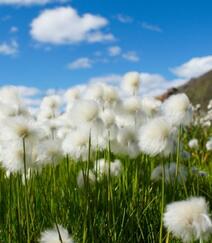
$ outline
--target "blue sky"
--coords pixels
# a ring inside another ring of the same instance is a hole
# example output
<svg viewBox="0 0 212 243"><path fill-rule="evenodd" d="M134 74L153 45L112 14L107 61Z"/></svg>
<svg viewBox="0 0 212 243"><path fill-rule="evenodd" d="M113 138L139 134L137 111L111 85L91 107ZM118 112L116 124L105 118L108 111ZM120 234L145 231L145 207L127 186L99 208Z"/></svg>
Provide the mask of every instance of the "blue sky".
<svg viewBox="0 0 212 243"><path fill-rule="evenodd" d="M160 86L160 80L154 85L155 80L162 79L167 83L179 84L193 76L198 76L212 68L212 17L211 13L212 2L208 0L195 0L191 1L175 0L171 1L165 0L161 1L151 0L92 0L88 1L82 0L63 1L57 0L0 0L0 85L13 85L32 86L41 89L48 89L52 88L61 89L69 87L73 85L86 83L96 77L101 81L106 77L117 80L126 72L133 70L143 73L144 83L150 83L150 87ZM44 1L49 2L44 5Z"/></svg>

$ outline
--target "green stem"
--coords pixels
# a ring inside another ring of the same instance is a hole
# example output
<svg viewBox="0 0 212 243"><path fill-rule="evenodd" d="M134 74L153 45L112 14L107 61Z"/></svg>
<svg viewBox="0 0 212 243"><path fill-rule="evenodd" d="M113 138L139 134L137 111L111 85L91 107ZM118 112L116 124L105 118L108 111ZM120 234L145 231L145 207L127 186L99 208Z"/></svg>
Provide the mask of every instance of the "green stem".
<svg viewBox="0 0 212 243"><path fill-rule="evenodd" d="M181 132L182 128L180 125L178 132L177 148L176 161L176 178L178 175L179 170L180 158L180 146Z"/></svg>
<svg viewBox="0 0 212 243"><path fill-rule="evenodd" d="M25 188L25 205L26 215L27 231L27 243L30 243L30 233L29 216L29 208L28 191L28 187L27 174L26 157L26 149L25 138L23 138L23 156L24 168L24 172Z"/></svg>
<svg viewBox="0 0 212 243"><path fill-rule="evenodd" d="M11 231L12 219L12 183L11 179L12 181L11 172L10 174L9 181L10 181L9 185L10 187L9 202L9 243L13 242L11 240L12 235L11 237L11 235L12 231L11 233L12 229Z"/></svg>
<svg viewBox="0 0 212 243"><path fill-rule="evenodd" d="M162 241L163 233L163 220L164 204L164 200L165 202L164 198L165 194L164 195L165 187L165 175L164 164L162 160L162 173L161 188L161 215L160 230L160 234L159 243L162 243L163 239Z"/></svg>

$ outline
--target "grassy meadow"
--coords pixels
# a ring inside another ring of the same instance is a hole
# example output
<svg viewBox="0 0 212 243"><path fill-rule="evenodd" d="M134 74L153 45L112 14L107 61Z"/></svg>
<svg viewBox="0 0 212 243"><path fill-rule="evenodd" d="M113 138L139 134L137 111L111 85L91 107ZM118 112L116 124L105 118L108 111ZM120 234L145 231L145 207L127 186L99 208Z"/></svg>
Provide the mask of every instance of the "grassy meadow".
<svg viewBox="0 0 212 243"><path fill-rule="evenodd" d="M72 235L76 242L160 242L164 242L168 234L164 228L161 229L161 213L167 203L178 200L184 199L191 196L204 196L210 203L210 209L212 206L212 178L211 176L212 166L211 162L212 158L211 154L204 147L208 137L212 130L199 127L193 127L183 130L182 137L185 144L194 136L199 138L201 145L198 150L190 151L192 154L191 158L186 160L180 157L178 162L190 168L195 166L208 173L208 176L200 176L190 173L187 180L184 185L176 183L164 184L164 198L162 203L162 187L161 182L154 183L150 180L152 168L161 163L169 163L176 160L175 155L165 159L159 156L152 158L147 155L141 154L135 159L131 159L126 156L122 157L118 157L121 161L123 168L122 173L117 177L104 176L100 181L91 182L87 181L86 185L81 189L77 184L77 176L80 169L83 169L85 178L87 169L92 167L94 162L91 160L84 162L76 162L66 157L56 166L50 165L43 169L41 173L32 172L29 179L27 179L27 186L22 183L22 175L18 172L7 177L3 168L0 172L0 242L27 242L27 220L29 225L29 242L37 242L42 231L56 224L64 225ZM96 160L100 155L109 159L114 157L109 149L96 154ZM168 242L181 242L171 237Z"/></svg>
<svg viewBox="0 0 212 243"><path fill-rule="evenodd" d="M212 208L212 163L211 142L212 128L208 117L211 113L211 109L201 120L197 111L191 124L191 105L186 95L177 95L170 98L163 104L158 101L150 99L143 102L135 94L122 100L117 97L115 91L110 86L94 86L91 94L97 95L100 87L104 89L104 97L102 102L76 99L76 91L69 91L69 106L65 112L61 114L57 96L44 97L39 112L36 116L27 111L21 102L17 104L18 110L8 103L7 112L2 111L1 118L2 133L0 137L1 166L0 171L0 243L68 243L72 242L81 243L141 243L178 243L183 242L164 226L164 213L168 204L176 201L185 200L191 197L204 197L208 204L209 214ZM211 242L210 235L207 241L203 241L201 237L211 228L207 212L203 212L205 221L204 228L199 220L194 220L196 229L200 229L201 234L196 236L197 242ZM129 87L137 88L139 81L136 74L130 75L125 79ZM42 232L55 227L56 235L51 236L46 240L42 238ZM71 236L73 240L63 240L63 233L60 234L60 226L64 227ZM185 210L183 220L193 220L192 211L190 218ZM161 117L161 113L168 108L170 116ZM199 142L191 142L195 137ZM189 119L189 124L183 126Z"/></svg>

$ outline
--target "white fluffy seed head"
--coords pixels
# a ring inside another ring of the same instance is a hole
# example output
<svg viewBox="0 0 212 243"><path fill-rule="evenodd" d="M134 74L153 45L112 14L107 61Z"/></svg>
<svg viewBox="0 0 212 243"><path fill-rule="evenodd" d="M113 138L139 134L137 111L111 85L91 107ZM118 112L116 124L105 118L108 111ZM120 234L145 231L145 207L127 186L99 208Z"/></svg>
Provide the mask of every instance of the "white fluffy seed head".
<svg viewBox="0 0 212 243"><path fill-rule="evenodd" d="M88 183L93 184L95 182L96 178L94 174L90 169L87 174L87 172L83 172L82 170L78 173L77 180L77 185L81 188L83 188L87 182Z"/></svg>
<svg viewBox="0 0 212 243"><path fill-rule="evenodd" d="M94 166L94 170L97 174L97 178L100 179L101 179L103 175L109 175L110 172L110 176L114 176L115 177L120 175L122 169L122 165L120 160L111 161L110 164L107 160L103 159L98 159L100 160L97 160Z"/></svg>
<svg viewBox="0 0 212 243"><path fill-rule="evenodd" d="M13 117L9 118L4 121L4 139L25 139L33 141L38 140L42 135L42 130L39 126L33 119L29 119L21 116L16 116L18 117Z"/></svg>
<svg viewBox="0 0 212 243"><path fill-rule="evenodd" d="M76 88L70 88L72 89L68 89L65 94L65 99L67 103L71 103L80 98L80 89Z"/></svg>
<svg viewBox="0 0 212 243"><path fill-rule="evenodd" d="M48 139L40 141L37 147L37 155L36 161L38 165L39 166L44 166L42 165L52 164L52 165L60 163L62 159L62 154L61 141L57 139L51 140L53 139Z"/></svg>
<svg viewBox="0 0 212 243"><path fill-rule="evenodd" d="M141 107L141 102L139 97L137 97L133 96L133 97L126 98L123 103L124 110L129 113L131 114L135 114L136 112L140 111Z"/></svg>
<svg viewBox="0 0 212 243"><path fill-rule="evenodd" d="M118 96L117 91L114 89L115 88L108 85L104 84L103 87L103 96L104 106L107 107L112 105L117 102L118 98Z"/></svg>
<svg viewBox="0 0 212 243"><path fill-rule="evenodd" d="M6 104L18 104L16 103L20 104L21 102L20 92L18 90L15 86L6 86L8 87L4 87L0 89L0 101Z"/></svg>
<svg viewBox="0 0 212 243"><path fill-rule="evenodd" d="M90 99L94 100L98 102L101 102L103 98L104 94L104 92L103 85L99 84L95 84L91 85L87 88L85 96L86 97Z"/></svg>
<svg viewBox="0 0 212 243"><path fill-rule="evenodd" d="M94 172L95 170L98 175L98 177L99 177L105 174L108 174L109 169L109 165L107 161L104 159L101 159L97 160L94 166Z"/></svg>
<svg viewBox="0 0 212 243"><path fill-rule="evenodd" d="M95 101L91 100L78 100L73 107L72 113L75 117L76 123L83 122L90 122L96 119L98 115L98 111L99 111L98 105Z"/></svg>
<svg viewBox="0 0 212 243"><path fill-rule="evenodd" d="M144 112L148 117L152 117L157 114L160 110L161 104L162 104L161 101L155 99L151 97L144 97L141 101L141 107L143 112L144 110Z"/></svg>
<svg viewBox="0 0 212 243"><path fill-rule="evenodd" d="M22 141L15 141L10 140L1 144L1 158L3 167L7 170L11 172L23 172L24 170L24 154L23 145ZM30 143L26 142L25 147L26 148L25 155L26 167L29 168L35 167L34 161L35 162L36 161L37 153L35 146Z"/></svg>
<svg viewBox="0 0 212 243"><path fill-rule="evenodd" d="M115 115L113 111L114 110L108 109L106 109L100 113L100 118L101 118L103 122L106 127L107 128L108 128L115 124Z"/></svg>
<svg viewBox="0 0 212 243"><path fill-rule="evenodd" d="M73 239L69 236L68 231L60 225L58 225L58 230L56 226L52 229L47 230L41 233L40 241L38 242L43 243L61 243L61 240L62 238L62 242L65 243L74 243ZM60 240L60 236L61 238Z"/></svg>
<svg viewBox="0 0 212 243"><path fill-rule="evenodd" d="M49 109L55 111L57 111L59 109L61 102L60 96L56 95L50 95L52 96L48 96L44 97L41 103L41 109Z"/></svg>
<svg viewBox="0 0 212 243"><path fill-rule="evenodd" d="M202 240L207 239L209 235L212 231L212 223L209 217L208 212L208 207L206 202L204 198L200 197L194 197L187 200L175 202L167 205L165 214L164 215L164 224L168 231L172 232L175 237L181 238L183 242L189 242L195 240Z"/></svg>
<svg viewBox="0 0 212 243"><path fill-rule="evenodd" d="M73 158L77 160L79 159L86 160L88 155L89 135L89 130L86 128L81 128L72 131L66 136L62 143L62 147L63 151L64 154L68 154Z"/></svg>
<svg viewBox="0 0 212 243"><path fill-rule="evenodd" d="M192 139L191 139L188 144L191 149L198 149L199 145L198 144L198 139L194 139L196 138Z"/></svg>
<svg viewBox="0 0 212 243"><path fill-rule="evenodd" d="M120 160L117 159L111 163L110 166L110 172L112 176L119 176L122 170L122 164Z"/></svg>
<svg viewBox="0 0 212 243"><path fill-rule="evenodd" d="M209 138L211 139L207 141L206 146L207 151L211 151L212 149L212 138Z"/></svg>
<svg viewBox="0 0 212 243"><path fill-rule="evenodd" d="M141 151L152 156L159 154L169 155L173 150L174 146L174 136L172 128L170 124L166 121L164 117L159 117L151 120L146 124L141 127L139 133L138 137L139 139L139 146Z"/></svg>
<svg viewBox="0 0 212 243"><path fill-rule="evenodd" d="M176 167L176 163L172 162L172 163L164 165L164 169L162 165L157 166L152 172L151 175L151 180L154 181L158 181L162 179L163 175L163 169L164 171L164 178L166 183L174 183L175 181ZM178 172L177 181L180 183L185 183L185 182L187 179L188 172L186 167L182 165L181 164L178 168Z"/></svg>
<svg viewBox="0 0 212 243"><path fill-rule="evenodd" d="M140 85L140 74L137 72L129 72L124 75L124 76L122 85L123 89L131 94L134 94L138 92Z"/></svg>
<svg viewBox="0 0 212 243"><path fill-rule="evenodd" d="M163 113L171 123L172 124L176 126L183 125L188 125L191 123L192 119L192 106L189 99L186 94L182 93L182 94L173 95L168 98L164 103L162 107L162 111Z"/></svg>

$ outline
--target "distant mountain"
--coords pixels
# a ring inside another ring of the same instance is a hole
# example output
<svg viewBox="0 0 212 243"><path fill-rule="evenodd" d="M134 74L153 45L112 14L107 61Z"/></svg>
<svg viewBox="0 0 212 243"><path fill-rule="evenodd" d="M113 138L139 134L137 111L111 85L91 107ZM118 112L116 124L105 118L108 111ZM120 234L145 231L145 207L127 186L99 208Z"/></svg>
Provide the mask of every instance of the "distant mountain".
<svg viewBox="0 0 212 243"><path fill-rule="evenodd" d="M212 70L199 77L195 78L193 78L185 84L181 86L172 88L162 95L157 97L158 98L162 100L164 100L172 94L182 93L186 93L190 99L193 105L200 104L201 104L202 109L207 109L207 106L210 99L212 99Z"/></svg>

